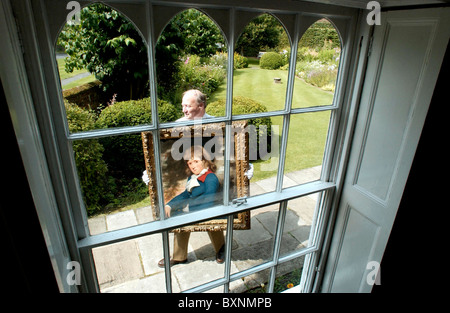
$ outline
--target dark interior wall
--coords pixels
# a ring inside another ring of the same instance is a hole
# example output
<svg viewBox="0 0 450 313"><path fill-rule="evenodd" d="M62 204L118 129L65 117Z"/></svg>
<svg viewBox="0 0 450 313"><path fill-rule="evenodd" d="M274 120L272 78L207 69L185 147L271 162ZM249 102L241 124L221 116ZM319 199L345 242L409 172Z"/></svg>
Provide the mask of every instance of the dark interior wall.
<svg viewBox="0 0 450 313"><path fill-rule="evenodd" d="M47 293L59 292L46 246L32 198L12 124L2 85L0 83L0 116L2 151L2 169L0 195L0 228L2 241L1 262L2 273L1 278L3 292L18 294L22 292L39 293Z"/></svg>

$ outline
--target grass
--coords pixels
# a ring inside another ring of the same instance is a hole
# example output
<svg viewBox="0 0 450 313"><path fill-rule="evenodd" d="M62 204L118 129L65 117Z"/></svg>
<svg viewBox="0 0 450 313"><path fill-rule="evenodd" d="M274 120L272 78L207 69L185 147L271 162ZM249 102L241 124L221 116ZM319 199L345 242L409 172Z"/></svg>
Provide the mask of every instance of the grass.
<svg viewBox="0 0 450 313"><path fill-rule="evenodd" d="M90 82L96 81L96 79L94 75L89 75L91 76L85 77L67 84L65 84L62 86L64 90L76 87L81 85L86 84Z"/></svg>
<svg viewBox="0 0 450 313"><path fill-rule="evenodd" d="M63 80L77 75L80 74L87 72L88 71L84 69L82 70L76 70L76 69L71 73L67 73L65 70L65 58L61 58L57 59L58 68L60 76L60 79Z"/></svg>
<svg viewBox="0 0 450 313"><path fill-rule="evenodd" d="M71 73L67 73L65 70L65 58L58 58L57 61L60 78L62 80L70 78L83 73L85 73L88 71L85 69L79 70L75 70ZM64 90L79 86L80 85L88 83L96 80L93 74L89 76L72 82L68 84L66 84L62 86Z"/></svg>
<svg viewBox="0 0 450 313"><path fill-rule="evenodd" d="M291 115L289 134L286 154L285 173L313 167L322 164L323 157L330 116L329 111ZM250 98L264 104L269 111L284 110L285 102L288 71L284 70L267 70L261 69L253 63L250 68L235 70L233 92L234 96L242 96ZM333 93L329 92L308 84L296 77L293 92L293 108L297 108L330 105L333 100ZM278 159L263 161L254 161L255 171L252 181L257 181L261 179L272 177L276 175L278 166ZM211 96L210 102L226 97L226 88L221 88ZM278 127L280 135L282 130L283 117L272 117L272 124ZM274 77L281 78L281 84L274 83Z"/></svg>

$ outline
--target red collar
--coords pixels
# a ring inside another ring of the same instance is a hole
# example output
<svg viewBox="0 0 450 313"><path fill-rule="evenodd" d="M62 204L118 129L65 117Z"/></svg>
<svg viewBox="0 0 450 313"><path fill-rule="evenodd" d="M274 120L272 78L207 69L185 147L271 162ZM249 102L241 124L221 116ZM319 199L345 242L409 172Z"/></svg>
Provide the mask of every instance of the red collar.
<svg viewBox="0 0 450 313"><path fill-rule="evenodd" d="M196 179L199 181L204 182L208 174L213 173L209 168L208 171Z"/></svg>

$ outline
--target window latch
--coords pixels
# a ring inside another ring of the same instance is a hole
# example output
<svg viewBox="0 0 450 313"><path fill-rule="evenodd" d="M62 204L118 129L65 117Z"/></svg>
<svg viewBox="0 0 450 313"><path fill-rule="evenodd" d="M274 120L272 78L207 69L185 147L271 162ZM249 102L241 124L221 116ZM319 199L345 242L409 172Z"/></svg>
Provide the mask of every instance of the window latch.
<svg viewBox="0 0 450 313"><path fill-rule="evenodd" d="M242 198L237 198L232 200L232 205L239 206L243 204L246 204L247 202L247 197L240 197Z"/></svg>

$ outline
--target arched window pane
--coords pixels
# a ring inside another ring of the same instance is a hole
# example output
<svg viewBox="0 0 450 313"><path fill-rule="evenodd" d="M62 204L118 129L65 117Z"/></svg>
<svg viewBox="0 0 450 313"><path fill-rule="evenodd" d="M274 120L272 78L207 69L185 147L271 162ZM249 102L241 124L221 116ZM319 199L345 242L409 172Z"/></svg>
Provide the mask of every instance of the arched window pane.
<svg viewBox="0 0 450 313"><path fill-rule="evenodd" d="M327 19L321 19L310 26L300 40L298 46L296 70L296 77L293 96L292 107L297 108L332 105L336 84L341 52L339 35L333 25Z"/></svg>
<svg viewBox="0 0 450 313"><path fill-rule="evenodd" d="M156 47L156 67L158 87L158 98L176 107L176 113L163 119L160 113L160 121L174 121L184 116L181 103L185 91L195 89L206 95L206 106L211 102L225 98L227 69L227 51L225 39L219 27L205 14L195 9L189 9L176 15L165 28L158 39ZM196 117L202 117L204 112L202 108L201 113L195 112ZM215 93L223 91L223 96ZM187 120L194 117L186 115ZM214 116L223 115L216 112Z"/></svg>
<svg viewBox="0 0 450 313"><path fill-rule="evenodd" d="M57 59L63 92L65 112L70 133L76 133L98 129L133 126L151 123L151 107L149 95L149 80L147 46L134 24L122 14L108 6L97 3L83 8L80 13L80 23L67 23L60 32L57 43ZM124 135L71 141L72 149L77 171L80 190L91 234L97 234L153 221L147 187L141 179L144 168L145 170L141 134Z"/></svg>
<svg viewBox="0 0 450 313"><path fill-rule="evenodd" d="M289 55L290 47L286 32L281 24L276 18L269 14L262 14L251 21L244 29L238 39L235 47L233 93L234 97L239 96L245 97L258 102L268 111L284 110L289 62ZM250 112L241 111L233 109L233 114L236 115Z"/></svg>
<svg viewBox="0 0 450 313"><path fill-rule="evenodd" d="M72 104L88 112L92 117L94 123L88 124L80 120L74 120L73 116L66 112L70 132L76 132L115 127L123 127L151 123L151 111L149 98L149 80L147 46L141 35L132 22L119 12L105 5L98 3L82 8L80 15L80 23L67 23L59 34L57 45L56 54L63 92L64 102ZM127 100L133 102L122 105Z"/></svg>

